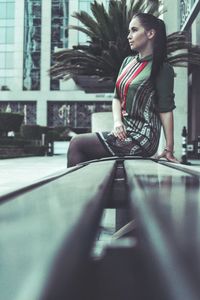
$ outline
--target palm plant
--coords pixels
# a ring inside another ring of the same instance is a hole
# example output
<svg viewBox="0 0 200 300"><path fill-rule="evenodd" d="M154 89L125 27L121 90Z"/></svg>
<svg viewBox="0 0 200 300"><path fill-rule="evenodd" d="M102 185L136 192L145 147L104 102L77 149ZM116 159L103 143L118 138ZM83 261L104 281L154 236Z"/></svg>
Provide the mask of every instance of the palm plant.
<svg viewBox="0 0 200 300"><path fill-rule="evenodd" d="M54 64L50 70L50 75L54 78L61 78L66 79L70 77L76 78L77 75L88 75L97 77L99 81L110 79L115 82L121 63L126 56L134 53L130 51L127 39L127 33L128 25L133 15L137 12L148 12L158 17L163 11L163 7L160 0L114 0L110 0L108 12L102 3L99 3L95 0L91 5L91 10L94 17L83 11L74 13L73 17L79 20L84 26L69 26L70 29L77 30L86 34L89 38L88 45L78 45L73 47L73 49L65 49L54 54ZM194 46L189 43L184 32L176 32L168 36L168 59L171 64L175 66L186 66L188 62L200 65L200 47Z"/></svg>

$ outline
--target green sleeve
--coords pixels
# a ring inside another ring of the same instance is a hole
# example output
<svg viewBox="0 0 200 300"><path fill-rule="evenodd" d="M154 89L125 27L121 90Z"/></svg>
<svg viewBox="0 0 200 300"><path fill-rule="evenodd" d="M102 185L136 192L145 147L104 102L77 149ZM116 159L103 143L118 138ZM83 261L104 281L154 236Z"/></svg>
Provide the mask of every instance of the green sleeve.
<svg viewBox="0 0 200 300"><path fill-rule="evenodd" d="M175 109L174 94L174 72L173 68L170 64L166 63L165 62L157 77L156 81L156 85L157 107L157 111L162 113L163 112L169 112Z"/></svg>
<svg viewBox="0 0 200 300"><path fill-rule="evenodd" d="M118 76L120 75L123 69L126 65L129 60L130 56L129 56L125 58L122 63L119 71ZM115 86L114 92L114 96L113 97L120 100L120 96Z"/></svg>

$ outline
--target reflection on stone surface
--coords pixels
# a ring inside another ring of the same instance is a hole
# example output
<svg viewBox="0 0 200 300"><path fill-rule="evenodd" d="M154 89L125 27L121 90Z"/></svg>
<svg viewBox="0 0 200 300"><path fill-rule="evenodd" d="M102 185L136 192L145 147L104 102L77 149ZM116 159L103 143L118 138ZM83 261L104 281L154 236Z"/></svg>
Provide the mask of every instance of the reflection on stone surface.
<svg viewBox="0 0 200 300"><path fill-rule="evenodd" d="M91 129L91 114L94 112L106 112L111 111L111 102L97 102L99 103L93 102L49 102L48 105L48 126L65 126L65 118L60 118L60 114L59 112L61 108L62 110L63 105L66 105L68 109L67 112L67 123L70 127L75 128L85 128L86 130L87 131Z"/></svg>
<svg viewBox="0 0 200 300"><path fill-rule="evenodd" d="M12 113L19 113L24 114L24 109L26 106L26 124L31 125L37 124L36 123L36 102L34 101L16 101L9 102L5 101L1 101L0 104L0 111L5 111L8 106L10 107Z"/></svg>
<svg viewBox="0 0 200 300"><path fill-rule="evenodd" d="M24 33L24 63L23 86L23 90L40 90L40 70L41 60L40 62L41 56L41 0L25 0Z"/></svg>

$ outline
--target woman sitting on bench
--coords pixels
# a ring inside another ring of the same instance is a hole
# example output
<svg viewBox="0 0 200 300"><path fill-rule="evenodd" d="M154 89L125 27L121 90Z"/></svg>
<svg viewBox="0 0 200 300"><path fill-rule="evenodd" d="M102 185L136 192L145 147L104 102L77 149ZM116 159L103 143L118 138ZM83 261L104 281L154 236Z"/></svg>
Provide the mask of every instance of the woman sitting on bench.
<svg viewBox="0 0 200 300"><path fill-rule="evenodd" d="M134 15L129 25L129 30L128 39L131 49L139 53L135 56L129 56L125 58L121 66L116 83L115 91L112 105L114 124L113 132L103 132L83 134L76 136L71 140L68 152L68 168L80 163L89 160L112 156L134 156L151 157L157 152L160 136L161 126L163 126L166 142L166 146L158 158L164 157L169 161L179 163L173 154L174 142L173 124L174 94L174 72L172 67L167 61L167 42L165 25L163 21L150 14L144 13L139 13Z"/></svg>

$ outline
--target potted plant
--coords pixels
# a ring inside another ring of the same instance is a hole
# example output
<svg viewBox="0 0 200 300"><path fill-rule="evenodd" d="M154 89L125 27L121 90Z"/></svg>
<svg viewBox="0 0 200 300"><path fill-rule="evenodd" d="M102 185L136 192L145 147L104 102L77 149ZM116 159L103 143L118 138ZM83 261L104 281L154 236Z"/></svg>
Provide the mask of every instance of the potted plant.
<svg viewBox="0 0 200 300"><path fill-rule="evenodd" d="M8 132L11 131L15 132L19 132L21 124L22 124L24 117L24 115L19 113L7 112L0 112L0 135L3 136L7 136Z"/></svg>
<svg viewBox="0 0 200 300"><path fill-rule="evenodd" d="M77 45L70 49L64 49L54 54L54 64L49 70L51 78L58 79L67 79L72 77L77 84L87 92L113 92L114 84L118 74L120 66L124 58L132 53L128 44L127 37L127 33L128 25L134 13L139 12L147 12L152 14L158 16L163 12L163 8L159 0L151 0L147 1L141 0L136 1L118 0L120 1L110 0L108 12L103 5L95 0L91 5L92 16L83 11L74 13L74 18L78 19L84 26L69 26L69 28L85 33L89 37L88 45ZM175 32L167 36L168 46L168 61L174 66L182 66L186 67L188 63L200 65L200 46L195 46L188 42L186 32Z"/></svg>

